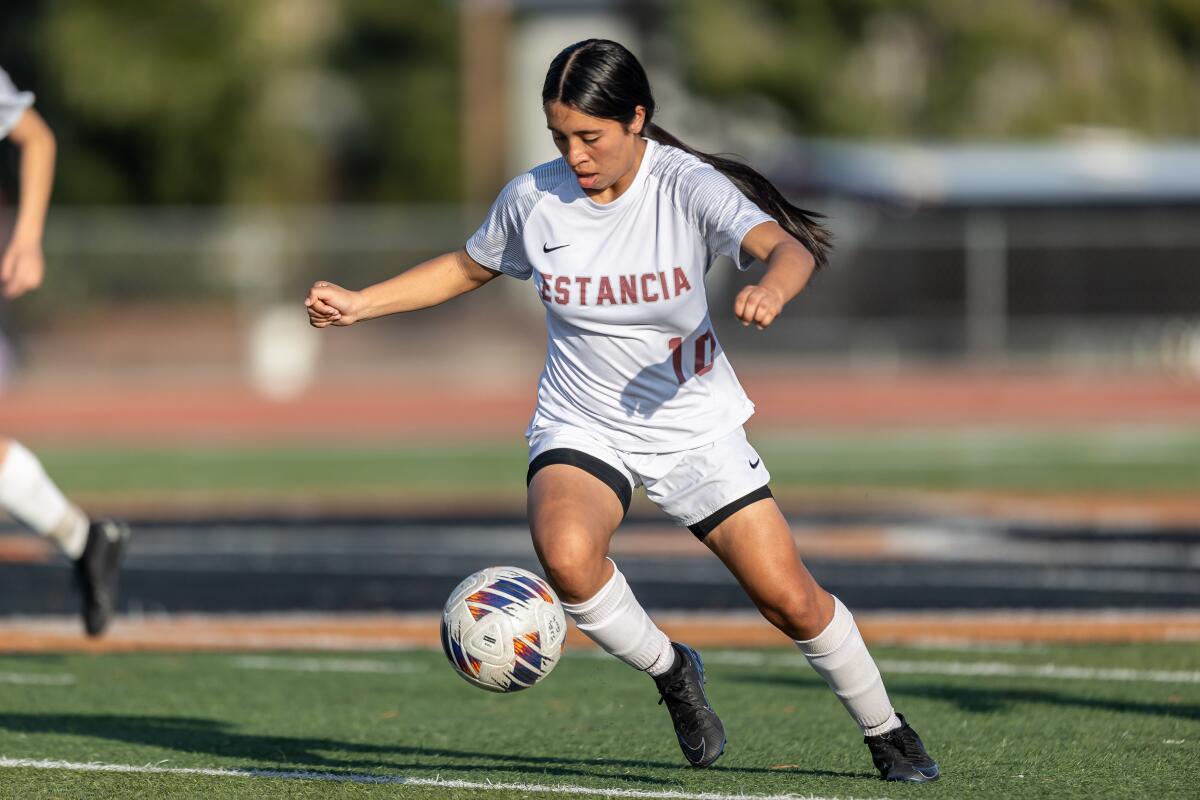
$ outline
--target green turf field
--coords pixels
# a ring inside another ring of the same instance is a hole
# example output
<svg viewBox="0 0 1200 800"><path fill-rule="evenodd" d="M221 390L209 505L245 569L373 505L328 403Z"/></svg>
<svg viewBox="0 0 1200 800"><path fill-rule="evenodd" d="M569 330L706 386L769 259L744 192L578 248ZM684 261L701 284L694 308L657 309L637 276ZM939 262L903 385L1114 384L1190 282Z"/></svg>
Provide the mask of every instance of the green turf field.
<svg viewBox="0 0 1200 800"><path fill-rule="evenodd" d="M626 792L625 797L789 795L850 798L1195 797L1195 765L1200 759L1200 661L1194 644L1054 647L992 650L876 648L896 706L909 716L944 769L943 781L925 787L893 786L876 780L866 750L840 705L793 651L708 652L711 700L725 720L731 742L721 762L705 772L686 768L650 681L613 660L582 653L569 656L542 686L507 697L475 690L452 673L440 653L426 651L356 654L171 654L0 656L0 797L345 797L514 798ZM133 767L133 772L96 771L101 764ZM184 770L225 770L219 775Z"/></svg>
<svg viewBox="0 0 1200 800"><path fill-rule="evenodd" d="M960 430L810 434L750 433L769 467L775 488L802 487L987 488L1044 491L1184 491L1200 489L1200 428L1137 427L1116 429L1042 430ZM516 438L503 443L414 443L373 446L288 447L182 446L69 449L46 447L37 448L50 473L69 491L131 491L280 490L301 489L383 491L397 487L479 487L523 493L526 453L523 443Z"/></svg>

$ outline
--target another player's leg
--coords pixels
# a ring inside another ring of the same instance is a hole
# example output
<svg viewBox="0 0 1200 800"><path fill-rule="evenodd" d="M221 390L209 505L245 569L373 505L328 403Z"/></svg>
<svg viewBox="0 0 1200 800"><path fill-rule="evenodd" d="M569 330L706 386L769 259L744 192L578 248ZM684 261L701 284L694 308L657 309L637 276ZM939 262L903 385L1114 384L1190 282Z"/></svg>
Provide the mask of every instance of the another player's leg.
<svg viewBox="0 0 1200 800"><path fill-rule="evenodd" d="M37 457L18 442L0 439L0 506L31 530L54 540L65 555L73 561L77 580L83 597L83 614L85 629L92 637L101 634L108 625L116 604L120 563L130 532L123 523L108 521L93 522L67 499L45 472Z"/></svg>
<svg viewBox="0 0 1200 800"><path fill-rule="evenodd" d="M766 619L795 641L807 660L833 690L862 731L876 766L885 780L921 782L936 780L940 771L914 731L893 708L879 672L847 607L817 584L798 556L789 526L770 496L738 509L704 536L705 544L729 567Z"/></svg>
<svg viewBox="0 0 1200 800"><path fill-rule="evenodd" d="M697 653L684 645L673 643L653 622L632 593L622 573L607 556L609 541L624 515L631 489L624 476L604 463L584 457L576 463L556 463L538 467L531 477L529 489L529 519L534 543L540 562L578 628L607 652L655 679L661 701L667 705L683 754L693 766L704 767L713 763L725 748L724 729L703 693L703 665Z"/></svg>

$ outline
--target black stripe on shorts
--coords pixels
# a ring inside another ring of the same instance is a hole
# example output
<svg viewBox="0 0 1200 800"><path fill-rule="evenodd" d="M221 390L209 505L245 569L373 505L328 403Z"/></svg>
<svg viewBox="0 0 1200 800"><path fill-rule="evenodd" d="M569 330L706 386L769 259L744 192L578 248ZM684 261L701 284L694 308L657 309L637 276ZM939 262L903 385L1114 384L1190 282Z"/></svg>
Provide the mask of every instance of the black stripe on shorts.
<svg viewBox="0 0 1200 800"><path fill-rule="evenodd" d="M530 463L527 474L527 487L532 480L537 471L552 464L567 464L583 470L605 483L616 493L622 505L623 515L628 512L632 496L632 487L626 477L613 466L594 456L572 448L554 448L541 453Z"/></svg>
<svg viewBox="0 0 1200 800"><path fill-rule="evenodd" d="M760 500L773 497L768 485L765 485L728 504L699 522L688 526L689 530L701 541L716 527L739 510Z"/></svg>

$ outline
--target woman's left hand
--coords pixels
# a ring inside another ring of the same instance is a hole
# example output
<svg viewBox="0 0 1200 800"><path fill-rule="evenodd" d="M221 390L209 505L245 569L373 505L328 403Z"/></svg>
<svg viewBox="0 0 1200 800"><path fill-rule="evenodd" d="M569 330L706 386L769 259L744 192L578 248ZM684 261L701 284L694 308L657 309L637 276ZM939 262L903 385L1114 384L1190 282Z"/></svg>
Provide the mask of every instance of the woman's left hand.
<svg viewBox="0 0 1200 800"><path fill-rule="evenodd" d="M751 285L742 289L737 296L734 307L735 316L745 325L755 324L760 330L769 326L780 313L784 304L783 298L776 290L760 285Z"/></svg>

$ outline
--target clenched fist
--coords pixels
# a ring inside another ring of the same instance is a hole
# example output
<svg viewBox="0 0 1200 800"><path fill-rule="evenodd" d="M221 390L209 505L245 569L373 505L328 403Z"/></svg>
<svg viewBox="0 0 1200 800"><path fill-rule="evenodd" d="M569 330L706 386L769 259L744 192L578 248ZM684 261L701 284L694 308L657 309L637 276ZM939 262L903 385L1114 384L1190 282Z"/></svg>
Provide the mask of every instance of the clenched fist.
<svg viewBox="0 0 1200 800"><path fill-rule="evenodd" d="M350 326L361 318L363 303L361 293L347 289L325 281L318 281L310 289L305 301L310 324L318 329L332 325L337 326Z"/></svg>
<svg viewBox="0 0 1200 800"><path fill-rule="evenodd" d="M770 325L781 311L784 304L783 298L776 290L759 285L750 285L740 291L735 301L734 313L737 318L745 325L755 324L759 329L764 329Z"/></svg>

